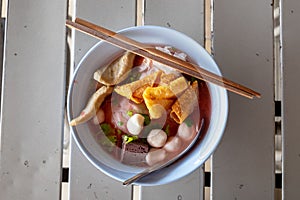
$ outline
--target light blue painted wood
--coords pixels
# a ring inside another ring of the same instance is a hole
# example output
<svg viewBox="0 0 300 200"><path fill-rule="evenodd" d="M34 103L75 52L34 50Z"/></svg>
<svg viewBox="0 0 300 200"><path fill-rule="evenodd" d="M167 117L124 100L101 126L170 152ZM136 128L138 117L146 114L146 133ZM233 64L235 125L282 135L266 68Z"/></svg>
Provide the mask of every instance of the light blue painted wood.
<svg viewBox="0 0 300 200"><path fill-rule="evenodd" d="M299 132L300 128L299 118L300 108L299 104L300 100L300 86L299 82L300 70L299 66L300 60L298 53L299 52L300 42L299 37L300 27L298 21L300 17L300 2L296 0L292 0L288 1L282 1L282 32L283 70L283 98L282 103L283 107L282 111L283 143L283 200L294 199L300 196L299 186L300 178L300 144L299 146L300 136Z"/></svg>
<svg viewBox="0 0 300 200"><path fill-rule="evenodd" d="M121 182L115 180L104 174L93 166L82 153L72 138L71 143L71 155L70 176L69 189L70 187L69 200L81 200L85 199L92 200L102 200L121 199L128 200L132 199L131 186L124 187Z"/></svg>
<svg viewBox="0 0 300 200"><path fill-rule="evenodd" d="M157 186L145 186L140 188L140 199L143 200L153 200L154 198L168 200L200 200L204 198L204 174L203 169L202 167L190 174L177 181L168 184Z"/></svg>
<svg viewBox="0 0 300 200"><path fill-rule="evenodd" d="M70 194L69 199L75 199L121 199L128 200L132 198L132 191L131 187L124 187L121 182L116 181L101 172L91 165L87 159L85 159L73 140L71 140L70 169L70 184L69 189ZM135 25L135 2L128 0L124 1L120 0L115 1L81 0L77 0L76 3L74 17L78 17L89 21L115 31ZM76 31L73 39L74 45L74 66L76 67L80 60L84 55L98 40L82 33Z"/></svg>
<svg viewBox="0 0 300 200"><path fill-rule="evenodd" d="M250 1L240 1L230 0L226 1L218 0L214 0L214 52L216 61L220 67L225 77L259 91L262 95L261 99L250 100L234 94L229 93L229 114L227 127L222 142L213 156L212 171L212 200L235 199L274 199L274 132L275 128L274 117L274 94L273 61L273 30L272 9L271 2L258 0Z"/></svg>
<svg viewBox="0 0 300 200"><path fill-rule="evenodd" d="M51 200L60 198L61 164L64 102L65 90L65 29L66 1L59 0L47 1L38 1L30 0L26 1L10 0L8 8L6 41L4 63L1 117L0 172L0 187L1 199L40 199Z"/></svg>
<svg viewBox="0 0 300 200"><path fill-rule="evenodd" d="M204 0L184 0L186 1L174 0L170 3L169 1L159 0L154 1L145 1L145 24L152 25L158 25L171 28L186 34L203 45L204 43Z"/></svg>

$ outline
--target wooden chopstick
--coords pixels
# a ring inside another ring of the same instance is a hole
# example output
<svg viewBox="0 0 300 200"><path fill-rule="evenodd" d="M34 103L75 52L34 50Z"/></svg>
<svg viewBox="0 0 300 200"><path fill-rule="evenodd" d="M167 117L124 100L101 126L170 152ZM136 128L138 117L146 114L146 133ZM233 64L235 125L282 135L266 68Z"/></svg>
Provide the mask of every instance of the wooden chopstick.
<svg viewBox="0 0 300 200"><path fill-rule="evenodd" d="M217 75L206 70L198 66L167 54L156 49L149 45L138 42L123 35L116 33L112 31L79 18L76 18L75 22L69 20L65 21L67 26L75 29L85 33L119 47L126 50L130 51L136 54L156 61L169 66L176 69L182 73L184 73L200 79L205 81L210 82L225 88L228 90L238 94L252 99L254 97L260 97L259 93L239 84Z"/></svg>
<svg viewBox="0 0 300 200"><path fill-rule="evenodd" d="M141 49L148 52L153 55L167 60L171 62L174 62L180 66L185 66L183 67L188 68L201 74L202 76L205 75L205 78L210 77L217 80L219 82L223 85L230 85L234 87L234 88L238 88L245 91L247 93L249 93L254 96L260 97L260 94L256 92L237 83L235 83L225 78L219 76L208 71L193 64L172 56L156 49L151 46L138 42L122 35L116 33L112 31L91 23L82 19L78 18L75 21L75 22L82 25L98 31L110 37L116 38L116 39L132 46L138 49ZM184 73L185 69L180 69L180 71ZM159 62L163 62L162 60Z"/></svg>
<svg viewBox="0 0 300 200"><path fill-rule="evenodd" d="M253 98L253 96L261 97L259 94L245 87L235 83L234 84L231 80L228 84L228 80L202 69L202 73L195 71L195 67L189 63L159 51L150 46L143 44L119 34L81 19L77 18L75 22L67 21L67 25L92 36L106 41L123 49L128 50L132 52L167 65L176 69L183 73L193 76L202 80L210 82L216 84L225 88L228 90L249 98Z"/></svg>

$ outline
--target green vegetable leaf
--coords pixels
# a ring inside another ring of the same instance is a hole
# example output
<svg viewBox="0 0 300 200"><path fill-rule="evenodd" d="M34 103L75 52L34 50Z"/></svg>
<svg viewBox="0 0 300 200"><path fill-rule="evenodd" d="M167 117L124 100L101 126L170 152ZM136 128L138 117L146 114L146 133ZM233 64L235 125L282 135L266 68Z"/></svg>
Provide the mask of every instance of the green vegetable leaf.
<svg viewBox="0 0 300 200"><path fill-rule="evenodd" d="M144 118L144 126L145 126L149 125L151 121L150 116L146 114L142 114L142 115Z"/></svg>
<svg viewBox="0 0 300 200"><path fill-rule="evenodd" d="M112 135L108 136L106 138L102 138L100 141L101 145L105 147L105 148L108 152L112 152L117 142L117 140L116 136Z"/></svg>
<svg viewBox="0 0 300 200"><path fill-rule="evenodd" d="M191 77L191 82L194 83L192 82L196 81L198 80L194 77Z"/></svg>
<svg viewBox="0 0 300 200"><path fill-rule="evenodd" d="M132 136L124 135L123 137L123 141L127 144L133 141L138 139L138 136Z"/></svg>
<svg viewBox="0 0 300 200"><path fill-rule="evenodd" d="M113 129L110 124L106 123L102 123L101 125L100 123L100 126L106 136L107 135L113 133Z"/></svg>
<svg viewBox="0 0 300 200"><path fill-rule="evenodd" d="M139 80L139 79L141 75L141 73L136 73L138 72L134 73L130 76L129 80L131 81L129 82L133 82Z"/></svg>
<svg viewBox="0 0 300 200"><path fill-rule="evenodd" d="M191 127L193 124L193 122L191 118L188 118L184 121L188 127Z"/></svg>
<svg viewBox="0 0 300 200"><path fill-rule="evenodd" d="M120 121L116 124L119 126L123 126L125 124L121 121Z"/></svg>
<svg viewBox="0 0 300 200"><path fill-rule="evenodd" d="M117 141L117 140L116 136L112 135L106 137L110 140L108 141L111 141L114 145Z"/></svg>
<svg viewBox="0 0 300 200"><path fill-rule="evenodd" d="M170 131L170 126L171 125L167 124L165 130L166 133L169 137Z"/></svg>
<svg viewBox="0 0 300 200"><path fill-rule="evenodd" d="M128 112L127 110L127 114L129 117L133 116L133 112L129 110Z"/></svg>

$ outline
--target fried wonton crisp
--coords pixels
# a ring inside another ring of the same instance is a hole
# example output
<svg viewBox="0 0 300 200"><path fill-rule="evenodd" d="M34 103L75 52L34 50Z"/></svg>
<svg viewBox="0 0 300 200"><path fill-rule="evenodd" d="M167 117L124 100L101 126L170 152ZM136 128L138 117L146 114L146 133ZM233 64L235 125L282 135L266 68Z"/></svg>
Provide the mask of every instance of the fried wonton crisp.
<svg viewBox="0 0 300 200"><path fill-rule="evenodd" d="M89 120L96 115L96 113L100 107L106 96L107 96L112 93L113 89L113 87L106 86L102 86L91 96L85 108L81 111L80 115L72 120L71 120L70 124L71 126L75 126L79 124L83 123Z"/></svg>
<svg viewBox="0 0 300 200"><path fill-rule="evenodd" d="M180 96L172 106L172 109L170 115L178 124L180 124L191 114L198 103L198 82L196 81L194 81L190 87Z"/></svg>
<svg viewBox="0 0 300 200"><path fill-rule="evenodd" d="M97 70L94 74L94 79L102 84L110 86L115 85L127 78L128 74L132 68L133 67L134 59L136 55L130 52L125 52L121 57L115 60L110 64Z"/></svg>
<svg viewBox="0 0 300 200"><path fill-rule="evenodd" d="M156 119L161 117L165 111L169 109L177 98L177 96L187 89L188 85L184 77L180 77L172 81L167 85L155 87L147 87L144 92L143 94L143 98L146 105L149 111L150 115L151 118Z"/></svg>
<svg viewBox="0 0 300 200"><path fill-rule="evenodd" d="M138 104L143 102L143 99L142 95L144 91L147 87L152 87L156 83L160 76L162 72L163 71L158 71L156 72L151 74L147 76L142 79L123 85L115 87L115 92L122 96L127 97L125 98L129 99Z"/></svg>

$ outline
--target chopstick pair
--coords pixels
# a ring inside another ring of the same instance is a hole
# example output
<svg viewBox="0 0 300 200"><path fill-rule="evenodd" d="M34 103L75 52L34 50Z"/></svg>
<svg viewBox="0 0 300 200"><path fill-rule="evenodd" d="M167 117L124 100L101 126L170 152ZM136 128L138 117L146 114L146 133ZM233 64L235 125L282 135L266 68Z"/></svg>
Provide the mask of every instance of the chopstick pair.
<svg viewBox="0 0 300 200"><path fill-rule="evenodd" d="M148 58L156 61L166 65L175 69L182 73L192 76L201 80L215 84L235 93L246 97L251 99L254 97L262 97L259 93L239 84L210 72L196 65L182 60L173 56L160 51L156 49L151 46L137 41L129 38L125 36L112 31L79 18L75 18L75 22L68 20L66 21L66 25L71 28L75 28L75 29L99 39L103 40L122 49L130 51L140 56Z"/></svg>

